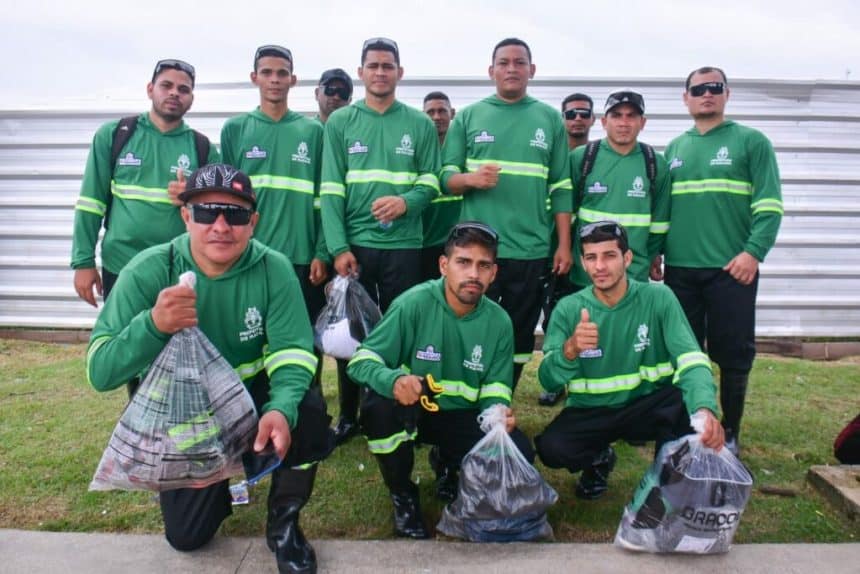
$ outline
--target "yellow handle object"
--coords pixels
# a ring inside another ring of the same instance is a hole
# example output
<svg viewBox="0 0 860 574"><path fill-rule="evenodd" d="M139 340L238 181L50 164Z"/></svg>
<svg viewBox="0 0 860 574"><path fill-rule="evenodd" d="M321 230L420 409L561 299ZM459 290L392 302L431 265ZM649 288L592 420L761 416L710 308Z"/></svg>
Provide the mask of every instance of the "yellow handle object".
<svg viewBox="0 0 860 574"><path fill-rule="evenodd" d="M428 387L433 394L437 394L441 393L444 389L441 385L436 382L432 375L428 374L425 377Z"/></svg>
<svg viewBox="0 0 860 574"><path fill-rule="evenodd" d="M430 412L439 412L439 405L433 402L425 395L421 395L420 399L420 403L422 407L426 410Z"/></svg>

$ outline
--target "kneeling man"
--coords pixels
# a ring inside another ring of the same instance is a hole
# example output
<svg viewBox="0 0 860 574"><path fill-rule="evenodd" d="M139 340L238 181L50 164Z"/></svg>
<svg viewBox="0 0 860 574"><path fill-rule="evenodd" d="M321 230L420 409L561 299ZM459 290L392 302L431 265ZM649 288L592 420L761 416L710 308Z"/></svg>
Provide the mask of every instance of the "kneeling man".
<svg viewBox="0 0 860 574"><path fill-rule="evenodd" d="M576 489L576 496L586 499L599 498L607 489L607 479L617 459L610 443L619 439L634 441L656 440L656 451L666 442L692 432L688 416L700 410L704 412L706 424L702 440L706 446L719 450L724 444L723 430L717 419L716 391L709 359L700 349L678 301L670 290L663 285L641 283L627 278L627 270L632 260L625 229L614 221L600 221L585 226L580 230L582 264L594 285L567 297L559 303L550 320L544 344L544 358L539 369L539 382L549 392L568 390L566 406L535 440L537 452L544 464L552 468L566 468L571 472L583 471Z"/></svg>
<svg viewBox="0 0 860 574"><path fill-rule="evenodd" d="M425 539L428 535L422 522L417 486L411 479L414 459L413 446L415 441L435 445L430 452L431 463L437 475L437 497L451 501L457 494L457 474L463 457L484 436L476 419L483 410L498 402L509 406L512 395L513 361L513 333L510 319L502 307L483 296L497 272L496 259L498 236L492 228L477 222L463 222L452 228L439 261L442 278L419 284L398 297L349 363L348 374L352 379L369 388L362 406L360 421L394 504L395 531L398 536ZM436 399L440 410L433 412L421 409L422 379L429 374L443 389ZM507 429L518 448L530 462L535 458L528 438L516 428L513 412L508 408Z"/></svg>

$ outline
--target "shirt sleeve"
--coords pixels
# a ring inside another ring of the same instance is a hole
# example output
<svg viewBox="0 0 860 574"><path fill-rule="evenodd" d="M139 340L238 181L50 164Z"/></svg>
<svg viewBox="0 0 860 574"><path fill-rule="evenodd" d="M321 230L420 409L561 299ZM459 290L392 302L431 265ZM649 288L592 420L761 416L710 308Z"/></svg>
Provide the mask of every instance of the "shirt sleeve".
<svg viewBox="0 0 860 574"><path fill-rule="evenodd" d="M441 154L441 165L440 178L441 190L447 194L451 194L447 187L447 182L453 174L465 173L466 153L466 138L463 114L457 114L451 123L447 132Z"/></svg>
<svg viewBox="0 0 860 574"><path fill-rule="evenodd" d="M314 196L313 217L315 233L316 234L314 252L314 258L327 263L331 263L331 257L328 251L322 226L320 190L320 185L322 170L324 129L321 124L316 124L319 126L317 131L316 144L314 147Z"/></svg>
<svg viewBox="0 0 860 574"><path fill-rule="evenodd" d="M783 205L779 172L775 154L770 141L762 133L754 132L755 136L749 139L747 150L753 188L751 205L752 215L752 222L750 236L744 245L744 250L763 262L767 254L774 245L783 214Z"/></svg>
<svg viewBox="0 0 860 574"><path fill-rule="evenodd" d="M668 172L668 166L665 160L660 154L656 154L656 166L657 170L654 187L651 191L651 219L647 247L649 262L656 255L662 252L669 229L670 221L671 184Z"/></svg>
<svg viewBox="0 0 860 574"><path fill-rule="evenodd" d="M557 392L565 388L570 380L583 377L581 366L578 358L570 361L565 358L563 350L564 344L571 334L578 321L573 319L581 314L579 302L571 298L566 301L561 301L553 312L551 316L544 342L544 357L539 367L538 376L542 387L549 392Z"/></svg>
<svg viewBox="0 0 860 574"><path fill-rule="evenodd" d="M346 199L346 182L347 161L343 143L342 129L340 125L340 118L341 114L331 116L325 126L320 194L321 216L324 239L330 254L336 256L349 250L348 239L346 233L345 219Z"/></svg>
<svg viewBox="0 0 860 574"><path fill-rule="evenodd" d="M413 187L401 195L406 202L407 213L414 217L418 217L434 198L440 194L438 175L440 167L440 154L438 138L434 125L423 113L419 121L420 139L416 155L417 178Z"/></svg>
<svg viewBox="0 0 860 574"><path fill-rule="evenodd" d="M269 401L263 405L263 412L275 410L283 413L292 429L298 423L298 407L308 388L316 371L317 359L313 352L313 336L299 282L288 259L270 253L266 254L266 279L269 284L269 299L265 327L267 342L264 358L264 365L270 380Z"/></svg>
<svg viewBox="0 0 860 574"><path fill-rule="evenodd" d="M113 166L109 164L114 132L118 124L118 120L101 126L94 136L89 152L82 182L80 194L75 206L71 261L71 267L75 269L95 267L95 250L102 222L106 216L111 200L111 182L113 174Z"/></svg>
<svg viewBox="0 0 860 574"><path fill-rule="evenodd" d="M394 399L393 388L396 378L409 374L400 367L404 341L411 330L407 327L409 323L407 311L396 300L389 308L380 322L357 350L348 364L348 374L351 379L360 384L369 387L382 396Z"/></svg>
<svg viewBox="0 0 860 574"><path fill-rule="evenodd" d="M502 404L506 406L510 406L513 394L512 386L513 376L513 327L510 319L506 313L501 318L504 324L492 325L491 329L498 335L498 347L482 378L479 401L481 412L493 404Z"/></svg>
<svg viewBox="0 0 860 574"><path fill-rule="evenodd" d="M554 113L553 141L549 169L548 190L553 214L564 213L571 213L573 209L572 198L573 191L570 177L569 156L566 133L563 124L559 115Z"/></svg>
<svg viewBox="0 0 860 574"><path fill-rule="evenodd" d="M238 153L232 148L235 146L234 129L234 124L229 121L224 124L220 134L220 139L221 155L224 163L238 168L240 167L237 163Z"/></svg>

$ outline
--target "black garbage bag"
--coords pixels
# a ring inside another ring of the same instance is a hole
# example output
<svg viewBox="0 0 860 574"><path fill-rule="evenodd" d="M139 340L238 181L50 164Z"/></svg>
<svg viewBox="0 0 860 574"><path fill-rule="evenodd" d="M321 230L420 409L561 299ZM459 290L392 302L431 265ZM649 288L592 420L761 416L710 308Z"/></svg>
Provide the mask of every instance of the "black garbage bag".
<svg viewBox="0 0 860 574"><path fill-rule="evenodd" d="M358 280L351 277L336 276L327 287L327 302L315 321L315 345L334 358L350 359L358 346L381 319L381 312Z"/></svg>
<svg viewBox="0 0 860 574"><path fill-rule="evenodd" d="M145 378L118 421L90 485L89 490L109 490L113 489L163 491L180 488L201 488L243 473L242 454L251 448L257 431L258 417L251 397L237 373L202 332L196 327L183 330L174 335L152 364ZM188 285L186 273L179 281ZM193 271L190 283L193 288Z"/></svg>
<svg viewBox="0 0 860 574"><path fill-rule="evenodd" d="M615 545L631 550L659 553L717 554L728 552L751 492L753 481L748 469L725 447L718 452L703 445L697 433L665 444L640 482L631 501L625 508L615 539Z"/></svg>
<svg viewBox="0 0 860 574"><path fill-rule="evenodd" d="M476 542L503 542L553 539L553 530L547 519L546 510L559 499L557 493L541 476L535 467L528 462L505 430L505 406L496 404L480 414L481 427L486 434L463 459L459 479L458 497L444 509L436 529L446 535Z"/></svg>

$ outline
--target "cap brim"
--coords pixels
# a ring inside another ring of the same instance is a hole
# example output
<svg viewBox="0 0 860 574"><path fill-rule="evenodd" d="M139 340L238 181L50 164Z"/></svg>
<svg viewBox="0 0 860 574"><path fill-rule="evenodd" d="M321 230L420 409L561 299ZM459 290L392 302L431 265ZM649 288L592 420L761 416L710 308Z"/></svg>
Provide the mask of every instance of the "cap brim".
<svg viewBox="0 0 860 574"><path fill-rule="evenodd" d="M184 192L178 195L178 198L181 202L186 203L191 199L203 193L210 192L225 193L251 204L253 208L256 208L256 198L243 193L238 192L230 188L216 187L210 187L208 188L200 188Z"/></svg>

